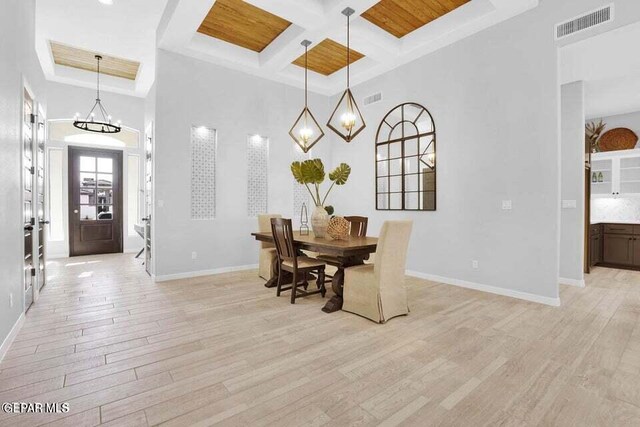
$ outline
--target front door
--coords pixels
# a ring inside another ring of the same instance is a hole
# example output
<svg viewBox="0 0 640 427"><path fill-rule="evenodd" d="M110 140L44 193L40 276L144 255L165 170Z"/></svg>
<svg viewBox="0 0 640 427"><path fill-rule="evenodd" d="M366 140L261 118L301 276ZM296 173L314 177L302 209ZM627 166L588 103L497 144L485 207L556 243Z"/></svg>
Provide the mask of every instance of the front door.
<svg viewBox="0 0 640 427"><path fill-rule="evenodd" d="M34 228L35 222L34 213L33 176L35 171L33 166L34 128L35 119L34 102L33 98L25 88L24 96L22 126L23 152L23 208L24 242L24 291L25 311L29 308L33 302L34 298L34 282L35 272L33 254Z"/></svg>
<svg viewBox="0 0 640 427"><path fill-rule="evenodd" d="M123 210L122 183L122 151L69 147L69 232L70 256L123 252L122 214Z"/></svg>

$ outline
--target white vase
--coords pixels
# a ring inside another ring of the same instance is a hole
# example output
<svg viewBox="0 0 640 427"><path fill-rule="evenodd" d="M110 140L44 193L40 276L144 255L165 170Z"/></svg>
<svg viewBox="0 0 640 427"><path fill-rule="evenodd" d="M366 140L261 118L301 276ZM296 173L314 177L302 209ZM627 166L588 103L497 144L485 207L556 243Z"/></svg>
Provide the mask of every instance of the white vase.
<svg viewBox="0 0 640 427"><path fill-rule="evenodd" d="M329 220L329 216L324 207L322 206L316 206L311 216L311 221L312 229L314 233L315 237L321 238L325 237L328 224Z"/></svg>

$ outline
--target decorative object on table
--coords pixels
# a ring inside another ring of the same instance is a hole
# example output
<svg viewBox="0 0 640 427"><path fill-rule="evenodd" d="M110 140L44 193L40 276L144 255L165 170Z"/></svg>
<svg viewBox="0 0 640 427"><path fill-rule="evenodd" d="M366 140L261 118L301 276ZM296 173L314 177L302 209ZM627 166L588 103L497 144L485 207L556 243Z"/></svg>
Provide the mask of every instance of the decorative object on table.
<svg viewBox="0 0 640 427"><path fill-rule="evenodd" d="M591 149L593 153L599 152L600 150L598 143L598 139L607 125L600 119L599 123L593 122L587 123L585 126L585 137L589 142Z"/></svg>
<svg viewBox="0 0 640 427"><path fill-rule="evenodd" d="M380 123L376 137L376 154L375 158L376 168L376 210L403 210L436 211L436 130L433 118L428 110L420 104L410 102L401 104L390 110Z"/></svg>
<svg viewBox="0 0 640 427"><path fill-rule="evenodd" d="M594 172L592 174L592 182L594 183L598 182L597 174L598 173Z"/></svg>
<svg viewBox="0 0 640 427"><path fill-rule="evenodd" d="M305 60L304 89L305 96L304 101L304 107L301 113L288 133L305 154L324 136L324 132L313 115L308 107L308 65L307 61L308 55L308 47L312 42L308 40L304 40L300 43L305 47L305 52L304 56Z"/></svg>
<svg viewBox="0 0 640 427"><path fill-rule="evenodd" d="M307 208L305 203L302 204L302 205L300 217L300 235L304 236L309 235L308 219Z"/></svg>
<svg viewBox="0 0 640 427"><path fill-rule="evenodd" d="M323 162L319 159L312 159L301 162L296 161L291 164L291 171L296 181L301 184L305 185L311 196L316 206L311 217L311 224L315 236L319 238L324 238L329 219L329 215L323 206L334 185L340 186L345 184L349 177L351 170L350 166L346 163L342 163L329 173L329 178L332 183L323 198L320 194L320 186L325 180L325 172ZM314 186L314 191L310 188L310 184Z"/></svg>
<svg viewBox="0 0 640 427"><path fill-rule="evenodd" d="M355 11L347 6L341 13L347 17L347 38L346 51L347 55L346 76L346 89L337 104L327 123L328 127L348 143L352 141L366 126L365 122L353 95L350 89L350 65L351 61L350 52L350 17Z"/></svg>
<svg viewBox="0 0 640 427"><path fill-rule="evenodd" d="M330 219L327 228L327 234L335 240L344 240L349 237L350 229L350 222L343 217L335 216Z"/></svg>
<svg viewBox="0 0 640 427"><path fill-rule="evenodd" d="M74 117L73 126L82 130L91 132L112 134L121 132L120 120L115 124L112 123L112 118L103 106L100 97L100 62L103 58L99 55L94 55L97 62L97 93L94 105L84 120L80 120L78 112ZM97 112L102 117L96 117Z"/></svg>
<svg viewBox="0 0 640 427"><path fill-rule="evenodd" d="M600 184L601 183L604 181L602 172L598 172L597 180Z"/></svg>
<svg viewBox="0 0 640 427"><path fill-rule="evenodd" d="M333 215L335 211L333 206L329 205L324 207L328 215Z"/></svg>
<svg viewBox="0 0 640 427"><path fill-rule="evenodd" d="M625 128L614 128L602 134L598 141L598 145L601 151L613 151L634 149L638 141L638 137L631 129Z"/></svg>

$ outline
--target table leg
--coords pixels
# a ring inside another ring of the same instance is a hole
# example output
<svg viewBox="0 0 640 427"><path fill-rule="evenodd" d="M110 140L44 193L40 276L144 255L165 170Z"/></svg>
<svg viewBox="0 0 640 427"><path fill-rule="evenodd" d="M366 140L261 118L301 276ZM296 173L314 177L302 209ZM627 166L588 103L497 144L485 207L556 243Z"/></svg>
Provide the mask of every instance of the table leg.
<svg viewBox="0 0 640 427"><path fill-rule="evenodd" d="M343 301L344 273L344 269L352 266L364 264L364 257L351 257L349 258L341 259L341 265L339 266L337 271L334 275L332 281L332 289L335 294L325 305L322 309L323 312L328 313L332 313L342 309Z"/></svg>

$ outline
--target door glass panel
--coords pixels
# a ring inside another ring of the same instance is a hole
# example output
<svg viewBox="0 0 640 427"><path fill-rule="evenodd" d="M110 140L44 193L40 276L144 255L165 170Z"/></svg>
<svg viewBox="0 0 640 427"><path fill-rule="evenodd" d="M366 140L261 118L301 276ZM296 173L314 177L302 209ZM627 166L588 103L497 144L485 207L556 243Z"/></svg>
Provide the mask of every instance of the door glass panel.
<svg viewBox="0 0 640 427"><path fill-rule="evenodd" d="M112 220L113 218L113 207L111 206L98 206L98 217L97 215L98 220Z"/></svg>
<svg viewBox="0 0 640 427"><path fill-rule="evenodd" d="M80 181L81 187L88 188L90 188L95 187L96 183L96 177L95 173L80 173Z"/></svg>
<svg viewBox="0 0 640 427"><path fill-rule="evenodd" d="M101 189L99 190L98 191L98 197L97 204L113 204L113 190L111 189Z"/></svg>
<svg viewBox="0 0 640 427"><path fill-rule="evenodd" d="M84 205L80 206L80 219L83 220L95 220L96 218L96 206L88 205Z"/></svg>
<svg viewBox="0 0 640 427"><path fill-rule="evenodd" d="M94 157L80 156L80 171L85 172L95 172L96 170L96 158Z"/></svg>
<svg viewBox="0 0 640 427"><path fill-rule="evenodd" d="M95 194L96 190L92 188L81 188L80 191L80 204L95 204L96 202Z"/></svg>
<svg viewBox="0 0 640 427"><path fill-rule="evenodd" d="M97 161L97 170L98 172L107 173L112 173L113 171L113 160L110 158L98 158Z"/></svg>
<svg viewBox="0 0 640 427"><path fill-rule="evenodd" d="M112 187L113 183L113 181L112 174L99 174L97 175L98 181L98 187L101 188L107 188Z"/></svg>

